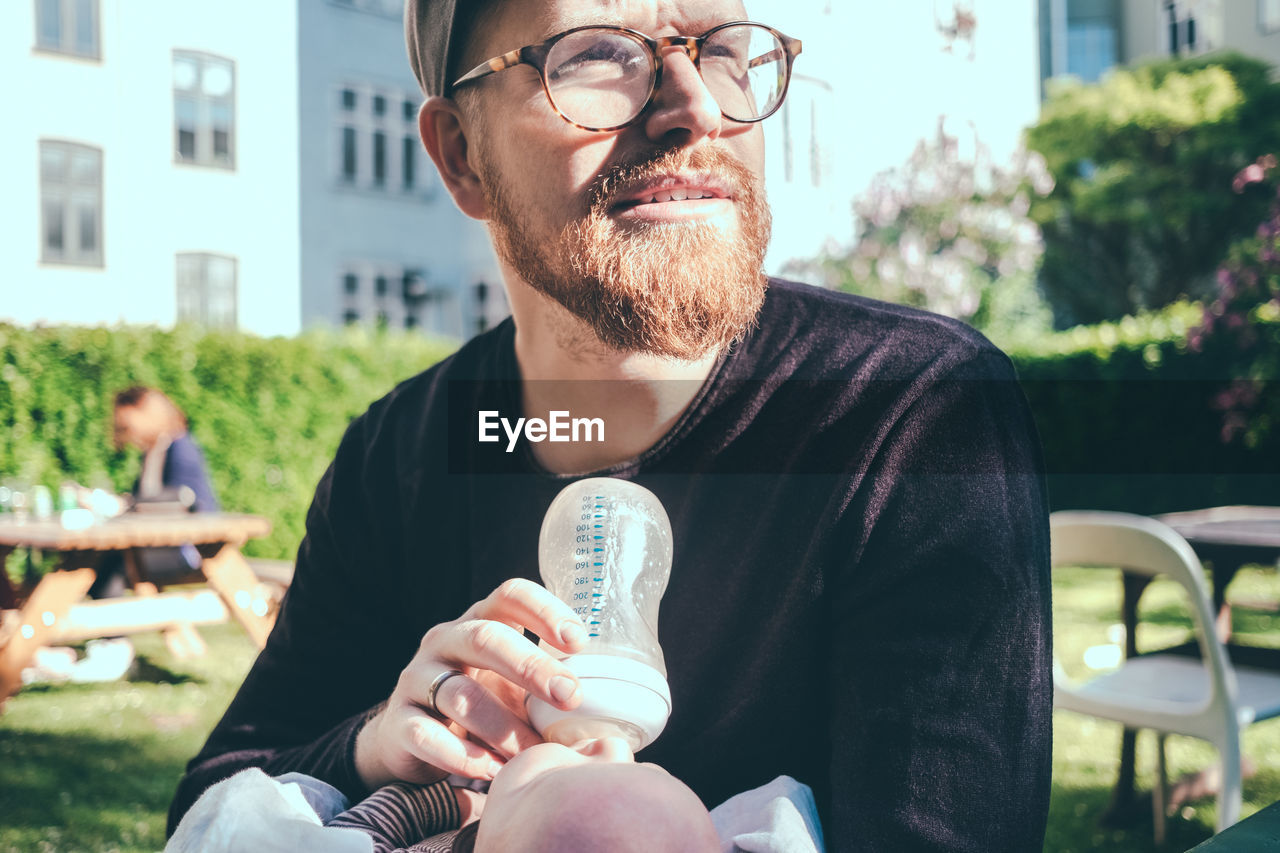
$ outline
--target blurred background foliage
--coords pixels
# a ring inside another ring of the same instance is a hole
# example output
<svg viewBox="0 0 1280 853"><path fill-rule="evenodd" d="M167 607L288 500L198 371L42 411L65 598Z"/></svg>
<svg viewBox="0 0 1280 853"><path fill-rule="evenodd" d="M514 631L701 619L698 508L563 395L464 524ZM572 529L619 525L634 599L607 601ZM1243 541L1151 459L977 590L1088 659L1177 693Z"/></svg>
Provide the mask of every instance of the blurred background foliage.
<svg viewBox="0 0 1280 853"><path fill-rule="evenodd" d="M1027 147L1042 154L1055 182L1050 194L1033 200L1030 213L1043 232L1045 251L1039 279L1058 328L1113 319L1162 306L1181 298L1212 299L1215 288L1214 272L1233 242L1252 234L1267 210L1268 193L1254 184L1232 193L1233 177L1261 155L1275 152L1280 143L1280 88L1268 63L1227 51L1189 59L1166 59L1112 72L1095 85L1066 80L1052 85L1039 122L1028 129Z"/></svg>
<svg viewBox="0 0 1280 853"><path fill-rule="evenodd" d="M1241 172L1280 149L1280 87L1267 63L1231 51L1184 59L1167 59L1115 70L1091 85L1069 78L1053 81L1039 121L1028 129L1024 144L1005 162L995 162L980 140L966 141L964 131L947 132L941 119L934 139L922 141L904 165L878 175L853 203L856 227L850 246L792 270L826 286L927 309L969 322L1005 348L1051 330L1115 320L1185 299L1213 302L1221 285L1217 271L1228 253L1254 251L1249 244L1274 197L1273 181L1240 179Z"/></svg>
<svg viewBox="0 0 1280 853"><path fill-rule="evenodd" d="M968 322L1003 344L1035 337L1051 327L1051 313L1036 288L1036 275L1043 249L1040 230L1029 216L1032 198L1049 193L1055 185L1042 156L1019 148L1007 164L997 164L980 141L964 152L958 133L950 133L941 119L934 139L922 141L904 165L877 175L854 203L857 228L851 247L793 270L828 287L926 309Z"/></svg>
<svg viewBox="0 0 1280 853"><path fill-rule="evenodd" d="M977 327L1012 356L1042 434L1054 508L1095 508L1150 513L1233 503L1279 504L1280 420L1280 185L1280 87L1269 64L1230 51L1191 58L1171 58L1114 70L1092 85L1069 79L1053 81L1040 118L1006 162L996 162L975 135L971 144L942 118L935 139L923 141L904 165L878 175L854 202L856 229L849 246L796 269L826 286L945 313Z"/></svg>
<svg viewBox="0 0 1280 853"><path fill-rule="evenodd" d="M49 486L55 492L64 479L127 493L140 469L137 453L112 448L112 403L115 392L138 383L163 389L188 416L192 434L204 450L216 491L224 509L265 515L274 523L270 537L248 543L246 553L256 556L291 560L302 536L305 515L315 487L350 420L393 386L449 354L453 346L412 335L349 330L270 339L229 332L207 332L197 329L39 327L30 329L0 324L0 475Z"/></svg>
<svg viewBox="0 0 1280 853"><path fill-rule="evenodd" d="M1252 346L1243 350L1234 334L1205 332L1200 304L1181 301L1157 311L1051 334L1009 349L1041 435L1049 479L1051 509L1104 509L1148 514L1230 504L1278 505L1280 464L1280 395L1275 392L1275 366L1280 363L1280 315L1256 316L1250 327ZM1254 394L1244 401L1236 393L1245 376ZM1241 420L1250 426L1245 430L1235 428Z"/></svg>

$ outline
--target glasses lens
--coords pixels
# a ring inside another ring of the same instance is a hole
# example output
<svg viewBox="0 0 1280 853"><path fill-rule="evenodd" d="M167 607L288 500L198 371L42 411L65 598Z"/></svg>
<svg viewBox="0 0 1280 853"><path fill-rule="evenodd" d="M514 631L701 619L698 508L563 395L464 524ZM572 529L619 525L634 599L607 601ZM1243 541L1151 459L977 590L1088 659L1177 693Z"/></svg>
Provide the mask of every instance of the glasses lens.
<svg viewBox="0 0 1280 853"><path fill-rule="evenodd" d="M559 40L547 54L545 78L549 95L559 112L575 124L592 129L610 128L625 124L639 114L650 97L654 81L654 63L646 45L627 34L605 29L587 29L572 33Z"/></svg>
<svg viewBox="0 0 1280 853"><path fill-rule="evenodd" d="M703 45L700 55L700 69L705 83L727 117L740 121L753 121L766 117L776 110L786 89L789 72L785 47L774 33L761 25L742 24L724 28L713 33Z"/></svg>

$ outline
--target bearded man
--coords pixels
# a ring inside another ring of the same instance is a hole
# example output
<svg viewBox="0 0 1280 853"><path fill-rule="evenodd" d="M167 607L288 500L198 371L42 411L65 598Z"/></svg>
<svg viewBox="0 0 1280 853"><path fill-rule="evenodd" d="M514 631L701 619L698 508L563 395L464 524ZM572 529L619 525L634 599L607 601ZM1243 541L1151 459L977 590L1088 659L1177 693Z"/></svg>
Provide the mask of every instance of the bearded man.
<svg viewBox="0 0 1280 853"><path fill-rule="evenodd" d="M831 850L1038 851L1047 816L1051 716L1047 512L1036 433L1007 358L964 325L921 312L767 278L761 270L769 233L761 121L780 107L801 42L749 19L737 0L463 0L408 0L405 19L410 58L427 98L419 113L422 139L459 209L489 226L514 316L384 397L351 425L314 498L292 585L266 648L177 791L170 828L204 788L246 766L316 775L356 800L389 780L490 779L510 757L539 742L518 700L526 693L568 710L582 701L582 687L560 658L582 648L587 635L576 613L536 583L539 523L564 485L586 475L633 479L662 500L674 530L674 563L659 622L673 709L664 734L638 756L680 777L709 806L785 773L813 787ZM495 411L510 423L565 412L604 423L603 435L557 443L529 429L499 441L476 424ZM478 794L458 789L459 803L481 808Z"/></svg>

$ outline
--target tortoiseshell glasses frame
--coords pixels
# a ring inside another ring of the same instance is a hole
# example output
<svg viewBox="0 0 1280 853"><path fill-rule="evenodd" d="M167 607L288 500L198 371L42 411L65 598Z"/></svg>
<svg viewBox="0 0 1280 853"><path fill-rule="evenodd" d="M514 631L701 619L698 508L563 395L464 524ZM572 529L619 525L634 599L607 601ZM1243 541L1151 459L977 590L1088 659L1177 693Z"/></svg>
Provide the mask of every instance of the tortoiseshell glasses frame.
<svg viewBox="0 0 1280 853"><path fill-rule="evenodd" d="M790 83L793 61L802 51L802 42L766 25L748 21L733 21L718 25L699 36L670 36L654 38L633 29L611 25L585 25L559 33L540 43L522 47L489 59L469 71L453 83L453 89L521 64L528 64L537 70L546 96L553 110L565 121L586 131L605 132L620 130L631 125L648 110L661 83L663 65L662 52L667 47L677 47L683 49L700 73L703 48L707 41L729 28L748 27L769 33L775 41L776 47L748 60L747 70L760 67L770 62L784 60L783 78L771 104L760 114L744 118L729 114L717 98L723 117L741 123L759 122L775 113L785 99ZM626 121L606 126L595 126L584 124L566 115L557 103L548 83L546 66L548 57L555 46L565 38L588 31L598 31L622 34L646 48L649 60L649 91L643 102Z"/></svg>

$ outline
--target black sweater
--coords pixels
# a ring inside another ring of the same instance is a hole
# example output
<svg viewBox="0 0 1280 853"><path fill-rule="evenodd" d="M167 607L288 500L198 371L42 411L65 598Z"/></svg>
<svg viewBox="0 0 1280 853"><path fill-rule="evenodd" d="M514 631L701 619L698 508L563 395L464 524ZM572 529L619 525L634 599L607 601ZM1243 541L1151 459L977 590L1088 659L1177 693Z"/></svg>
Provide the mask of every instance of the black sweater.
<svg viewBox="0 0 1280 853"><path fill-rule="evenodd" d="M964 325L923 312L773 280L756 329L720 361L672 431L638 458L594 474L632 479L658 494L674 525L674 565L658 622L674 705L666 731L638 758L662 764L711 805L786 773L814 788L830 850L1039 851L1046 821L1051 757L1051 699L1047 512L1038 439L1008 358ZM495 410L514 420L521 410L510 320L386 395L352 424L315 494L293 581L268 644L177 790L170 828L207 786L245 766L312 773L357 799L365 795L352 759L355 734L366 712L388 696L428 627L454 618L510 576L538 579L537 536L546 507L569 479L541 470L526 446L477 442L478 411Z"/></svg>

